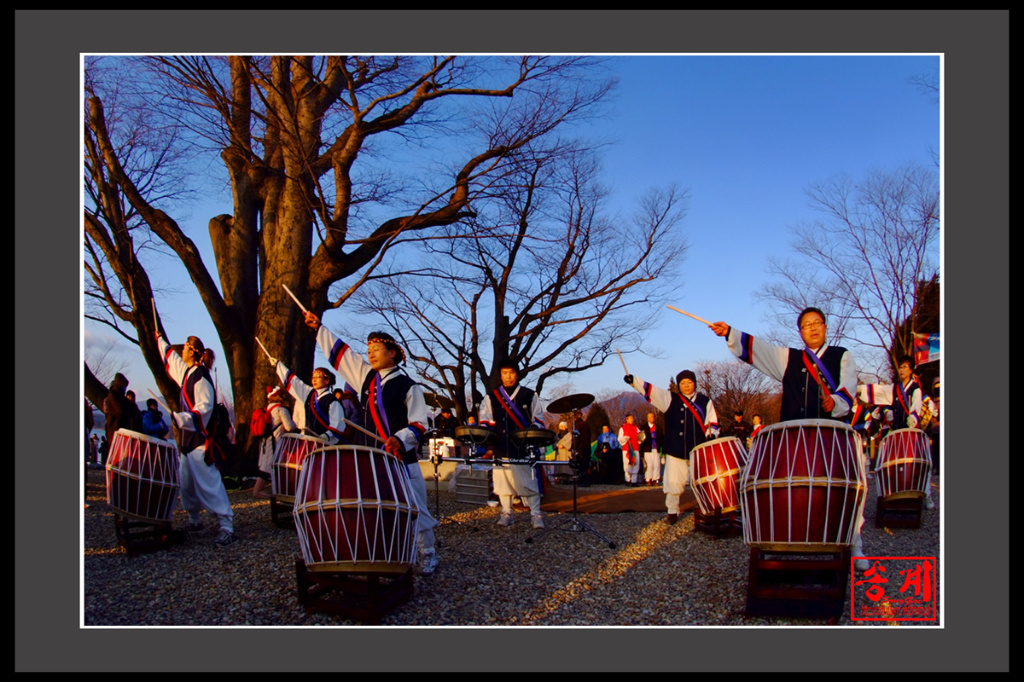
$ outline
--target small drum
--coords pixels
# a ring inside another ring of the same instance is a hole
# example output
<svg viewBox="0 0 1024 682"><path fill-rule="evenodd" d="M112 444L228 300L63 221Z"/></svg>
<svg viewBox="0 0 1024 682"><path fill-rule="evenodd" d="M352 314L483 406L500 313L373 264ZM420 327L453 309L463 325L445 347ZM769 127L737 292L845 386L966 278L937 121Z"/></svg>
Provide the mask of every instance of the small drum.
<svg viewBox="0 0 1024 682"><path fill-rule="evenodd" d="M892 431L881 442L876 468L876 482L878 497L914 497L928 494L932 464L930 446L927 435L923 430L908 428Z"/></svg>
<svg viewBox="0 0 1024 682"><path fill-rule="evenodd" d="M556 436L555 432L547 429L537 428L527 428L513 431L509 434L512 442L519 446L534 446L541 447L551 445L555 440Z"/></svg>
<svg viewBox="0 0 1024 682"><path fill-rule="evenodd" d="M741 479L741 504L744 538L747 545L763 550L834 552L852 545L862 519L867 489L859 436L850 426L833 420L796 420L765 427L754 440Z"/></svg>
<svg viewBox="0 0 1024 682"><path fill-rule="evenodd" d="M493 444L497 435L495 431L485 427L474 425L457 426L454 431L455 437L463 443L476 446L488 446Z"/></svg>
<svg viewBox="0 0 1024 682"><path fill-rule="evenodd" d="M739 475L747 459L747 455L740 439L735 437L725 437L706 442L692 449L689 456L691 484L702 514L711 515L718 509L723 513L739 510L740 502L738 484Z"/></svg>
<svg viewBox="0 0 1024 682"><path fill-rule="evenodd" d="M302 463L310 452L326 445L323 439L307 435L291 433L287 433L277 438L274 460L271 469L272 493L278 502L292 503L295 495L296 486Z"/></svg>
<svg viewBox="0 0 1024 682"><path fill-rule="evenodd" d="M412 493L410 480L404 464L384 451L362 446L338 445L315 450L305 458L297 484L293 514L304 562L310 571L404 573L416 562L418 513Z"/></svg>
<svg viewBox="0 0 1024 682"><path fill-rule="evenodd" d="M173 441L164 440L126 429L120 429L114 434L106 466L107 503L112 508L127 517L154 523L171 521L174 507L179 490L179 464L177 447Z"/></svg>

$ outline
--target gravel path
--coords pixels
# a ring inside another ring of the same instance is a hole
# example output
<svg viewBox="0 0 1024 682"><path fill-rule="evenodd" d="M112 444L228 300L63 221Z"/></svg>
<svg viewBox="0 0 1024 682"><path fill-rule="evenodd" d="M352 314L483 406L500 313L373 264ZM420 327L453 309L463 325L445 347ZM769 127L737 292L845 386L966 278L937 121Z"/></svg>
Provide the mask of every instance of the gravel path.
<svg viewBox="0 0 1024 682"><path fill-rule="evenodd" d="M464 505L442 484L439 501L442 526L436 530L441 565L433 576L415 576L413 598L384 618L383 625L524 625L561 626L824 625L823 618L744 617L750 551L739 537L717 539L694 529L692 513L673 526L662 524L662 513L589 514L582 518L617 545L613 550L592 533L553 531L529 544L525 540L533 534L526 511L519 511L511 528L496 527L497 509ZM85 514L85 572L84 597L86 626L339 626L363 624L324 612L309 615L297 600L294 560L300 554L296 533L271 524L269 502L254 499L249 490L229 492L240 542L224 548L211 544L217 533L209 519L205 530L187 533L186 542L173 548L129 557L117 546L113 515L105 502L102 471L90 471ZM874 486L867 504L863 543L868 556L939 557L939 476L932 479L935 510L926 512L920 530L874 528ZM889 622L851 622L848 598L838 625L893 625ZM550 529L566 517L551 513L545 518ZM188 518L179 508L173 526L184 527ZM435 502L432 480L427 483L432 512ZM933 622L900 625L937 625Z"/></svg>

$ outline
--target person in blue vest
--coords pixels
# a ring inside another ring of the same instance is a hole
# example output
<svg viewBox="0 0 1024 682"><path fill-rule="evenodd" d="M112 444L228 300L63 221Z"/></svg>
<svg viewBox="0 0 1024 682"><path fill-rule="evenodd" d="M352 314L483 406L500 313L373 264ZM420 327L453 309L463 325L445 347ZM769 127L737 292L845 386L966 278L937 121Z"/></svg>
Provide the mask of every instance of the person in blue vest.
<svg viewBox="0 0 1024 682"><path fill-rule="evenodd" d="M717 413L711 398L697 391L695 373L688 369L679 373L676 378L678 393L661 388L628 374L624 377L624 381L644 396L649 403L665 414L665 432L660 444L666 455L666 463L662 478L667 510L665 523L672 525L679 520L679 503L689 477L689 454L693 448L719 435L719 426Z"/></svg>
<svg viewBox="0 0 1024 682"><path fill-rule="evenodd" d="M414 501L418 510L417 535L420 574L427 575L433 574L440 563L435 548L434 528L439 524L429 510L425 482L419 463L418 453L427 427L429 416L422 387L409 377L403 368L405 353L392 336L384 332L372 332L367 338L367 355L365 359L323 325L314 313L305 312L305 324L317 332L317 344L331 365L349 385L359 390L360 411L364 429L377 435L383 443L383 449L403 462L409 475Z"/></svg>
<svg viewBox="0 0 1024 682"><path fill-rule="evenodd" d="M239 541L233 530L233 511L219 471L214 461L211 445L212 435L208 431L216 400L215 389L207 369L202 363L204 345L198 337L190 335L182 347L181 355L174 351L157 331L155 336L168 374L181 388L180 404L184 411L170 413L179 429L179 481L181 502L189 517L189 530L198 530L202 528L200 513L204 507L217 519L220 532L214 544L225 546Z"/></svg>
<svg viewBox="0 0 1024 682"><path fill-rule="evenodd" d="M740 331L721 321L709 325L716 335L725 337L730 351L740 359L782 383L783 390L780 421L823 419L843 421L853 409L857 393L858 367L852 354L847 349L827 344L827 326L825 313L815 307L807 307L798 314L798 330L805 345L803 349L779 347ZM857 570L864 571L871 567L864 557L860 532L863 522L861 517L852 550Z"/></svg>

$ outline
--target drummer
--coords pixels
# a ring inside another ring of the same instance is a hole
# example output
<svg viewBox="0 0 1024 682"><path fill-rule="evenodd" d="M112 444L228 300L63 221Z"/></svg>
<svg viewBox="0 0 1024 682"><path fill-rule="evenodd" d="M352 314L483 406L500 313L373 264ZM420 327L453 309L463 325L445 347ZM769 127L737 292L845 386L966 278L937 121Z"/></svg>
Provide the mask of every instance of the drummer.
<svg viewBox="0 0 1024 682"><path fill-rule="evenodd" d="M780 421L806 419L831 419L842 420L852 409L856 393L858 369L852 354L844 348L826 345L827 330L825 314L817 308L808 307L798 315L798 328L805 345L802 350L778 347L731 327L722 321L709 326L719 336L726 337L729 349L739 358L771 377L783 383L783 394Z"/></svg>
<svg viewBox="0 0 1024 682"><path fill-rule="evenodd" d="M729 349L740 359L783 384L780 420L830 419L842 421L852 411L857 391L858 368L854 357L846 348L827 345L827 327L825 314L819 308L809 307L801 311L797 318L798 329L805 346L801 349L779 347L740 331L721 321L709 325L716 335L726 338ZM858 529L852 550L857 570L866 571L870 566L863 553L860 529L863 525L863 516L859 521Z"/></svg>
<svg viewBox="0 0 1024 682"><path fill-rule="evenodd" d="M295 401L293 412L295 426L301 431L318 437L331 445L345 442L344 410L341 404L335 397L332 389L336 380L335 375L325 367L315 368L311 376L311 386L306 384L299 379L282 363L275 359L270 359L282 384Z"/></svg>
<svg viewBox="0 0 1024 682"><path fill-rule="evenodd" d="M210 436L207 432L216 399L215 390L208 371L201 361L204 345L198 337L190 336L182 347L181 355L174 351L157 331L155 335L168 374L181 388L181 403L186 411L170 413L179 429L179 477L181 502L189 517L189 530L198 530L202 528L200 513L204 507L217 519L221 531L214 543L223 547L239 541L233 530L233 511L220 474L210 453L206 452Z"/></svg>
<svg viewBox="0 0 1024 682"><path fill-rule="evenodd" d="M643 395L651 404L665 414L665 432L662 446L666 455L666 467L662 475L667 511L665 523L672 525L679 520L679 504L689 476L689 453L694 447L719 436L718 416L712 401L708 396L697 392L695 372L686 368L676 376L678 392L672 392L643 381L629 374L624 377L625 382Z"/></svg>
<svg viewBox="0 0 1024 682"><path fill-rule="evenodd" d="M865 402L881 406L892 406L884 411L885 424L891 432L899 429L918 428L923 404L923 392L914 373L915 367L913 360L909 355L902 355L897 360L896 366L899 384L867 384L858 387L858 397ZM934 503L931 497L931 487L928 486L925 501L925 509L934 509Z"/></svg>
<svg viewBox="0 0 1024 682"><path fill-rule="evenodd" d="M383 332L372 332L367 339L367 359L363 358L324 326L314 313L305 312L306 325L317 331L317 342L321 350L345 381L353 387L360 387L359 397L363 426L367 431L376 432L383 443L383 449L403 462L409 475L412 493L418 511L417 522L420 573L424 575L431 575L440 563L435 547L434 527L439 524L429 512L425 483L418 459L418 453L428 420L428 413L422 388L410 378L400 366L405 360L404 352L391 335Z"/></svg>
<svg viewBox="0 0 1024 682"><path fill-rule="evenodd" d="M480 423L496 430L499 435L495 455L516 459L528 459L531 455L531 446L513 441L510 437L514 431L531 428L543 429L543 412L539 398L535 392L519 384L519 369L513 361L505 361L499 365L501 385L489 393L480 406ZM544 524L541 511L540 486L533 467L524 463L493 467L492 479L494 490L501 505L501 514L497 524L506 527L513 524L512 507L513 497L519 496L530 511L532 528L543 528Z"/></svg>

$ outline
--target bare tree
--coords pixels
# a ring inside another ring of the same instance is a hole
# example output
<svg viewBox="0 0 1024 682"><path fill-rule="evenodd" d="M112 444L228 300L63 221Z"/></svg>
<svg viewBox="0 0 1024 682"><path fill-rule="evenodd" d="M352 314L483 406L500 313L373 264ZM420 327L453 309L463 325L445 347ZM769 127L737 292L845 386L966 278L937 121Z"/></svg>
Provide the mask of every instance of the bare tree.
<svg viewBox="0 0 1024 682"><path fill-rule="evenodd" d="M940 225L938 180L936 170L911 164L892 171L875 171L858 183L842 177L812 187L808 192L812 207L822 215L822 219L793 228L793 246L801 258L787 261L771 260L770 269L777 279L760 297L768 302L784 327L794 329L797 312L812 304L827 311L830 337L838 343L846 340L862 347L857 359L862 368L880 374L889 364L888 354L890 347L908 347L913 329L901 325L906 319L915 319L917 283L935 278L938 271L938 240Z"/></svg>
<svg viewBox="0 0 1024 682"><path fill-rule="evenodd" d="M713 399L721 426L725 432L735 412L743 412L748 421L751 415L760 414L765 423L771 423L778 420L782 385L748 364L737 361L700 361L695 364L694 369L701 391Z"/></svg>
<svg viewBox="0 0 1024 682"><path fill-rule="evenodd" d="M670 289L687 246L676 229L685 212L686 194L674 188L650 191L628 221L602 214L606 193L597 181L599 166L596 154L573 143L545 149L535 144L518 156L513 171L491 187L487 199L477 202L477 216L449 228L445 240L428 243L421 269L399 274L363 290L365 309L383 312L394 333L402 338L419 373L429 385L452 396L459 404L481 386L485 392L497 382L499 364L509 359L519 366L521 379L531 374L538 392L552 375L576 373L603 363L618 346L628 352L639 348L641 336L652 317L644 312Z"/></svg>
<svg viewBox="0 0 1024 682"><path fill-rule="evenodd" d="M120 211L181 261L200 295L224 347L240 437L246 437L246 417L262 397L262 386L275 380L254 339L258 337L272 353L302 375L312 369L314 339L281 285L287 285L315 314L341 305L374 274L387 253L416 235L472 217L474 199L507 171L508 160L522 147L587 114L608 93L609 82L594 77L592 58L510 57L506 58L309 56L189 56L128 59L134 86L130 98L121 96L120 81L99 70L86 81L87 181L97 185L84 210L92 244L111 243L118 248L103 253L113 277L97 275L97 288L118 329L132 329L158 381L163 373L151 362L152 324L151 291L130 222L107 213ZM174 131L163 156L152 157L156 168L183 145L205 153L214 181L231 188L232 211L208 221L217 273L213 273L173 213L185 210L148 182L122 140L146 140ZM134 126L126 108L151 112L158 125ZM422 168L415 160L450 159L444 167ZM417 183L401 176L399 169L415 167ZM161 391L170 399L176 391L161 384Z"/></svg>

